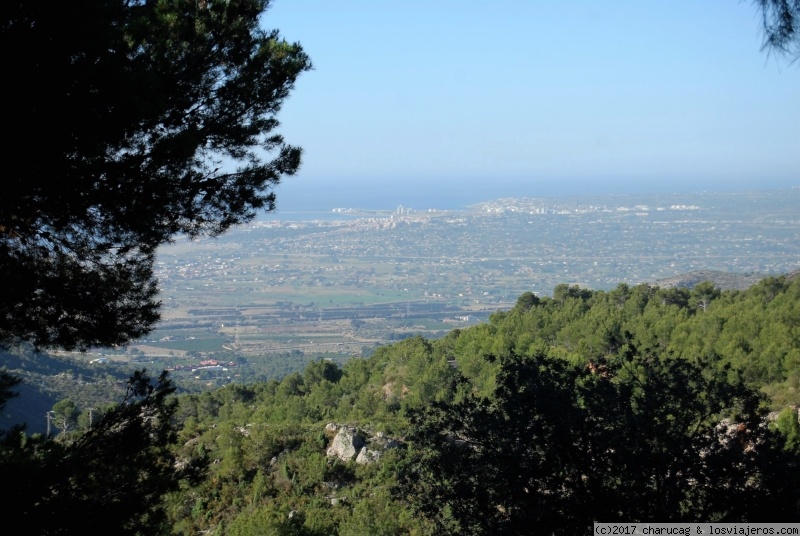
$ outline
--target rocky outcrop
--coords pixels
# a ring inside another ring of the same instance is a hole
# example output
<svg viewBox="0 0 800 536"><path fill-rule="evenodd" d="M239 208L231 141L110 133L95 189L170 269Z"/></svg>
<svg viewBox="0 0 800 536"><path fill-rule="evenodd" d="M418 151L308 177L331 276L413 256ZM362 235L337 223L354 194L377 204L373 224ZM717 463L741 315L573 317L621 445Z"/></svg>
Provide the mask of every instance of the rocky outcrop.
<svg viewBox="0 0 800 536"><path fill-rule="evenodd" d="M381 451L373 450L368 449L365 445L360 451L355 461L359 464L369 464L374 462L378 460L382 453Z"/></svg>
<svg viewBox="0 0 800 536"><path fill-rule="evenodd" d="M327 452L327 457L348 461L354 460L360 464L368 464L376 462L386 449L402 447L402 443L396 439L388 438L380 431L374 435L351 426L341 425L330 423L325 426L325 433L331 440Z"/></svg>
<svg viewBox="0 0 800 536"><path fill-rule="evenodd" d="M354 427L350 426L340 426L327 450L327 457L335 457L341 460L346 461L355 459L365 445L364 437L360 435ZM327 425L325 430L328 431Z"/></svg>

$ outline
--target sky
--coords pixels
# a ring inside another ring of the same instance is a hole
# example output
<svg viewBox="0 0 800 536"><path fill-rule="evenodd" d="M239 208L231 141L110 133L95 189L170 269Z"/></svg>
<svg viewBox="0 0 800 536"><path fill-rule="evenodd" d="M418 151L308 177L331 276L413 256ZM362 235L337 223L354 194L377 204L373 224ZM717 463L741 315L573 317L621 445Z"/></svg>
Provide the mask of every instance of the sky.
<svg viewBox="0 0 800 536"><path fill-rule="evenodd" d="M759 14L750 0L591 1L547 2L536 0L408 0L401 2L354 0L275 0L263 19L264 28L278 29L287 41L300 43L311 58L315 69L302 75L278 116L286 142L304 147L302 170L276 188L279 209L298 209L316 199L385 197L391 201L469 191L485 199L524 194L532 197L582 190L602 193L730 189L756 189L800 186L800 64L761 50L762 38Z"/></svg>

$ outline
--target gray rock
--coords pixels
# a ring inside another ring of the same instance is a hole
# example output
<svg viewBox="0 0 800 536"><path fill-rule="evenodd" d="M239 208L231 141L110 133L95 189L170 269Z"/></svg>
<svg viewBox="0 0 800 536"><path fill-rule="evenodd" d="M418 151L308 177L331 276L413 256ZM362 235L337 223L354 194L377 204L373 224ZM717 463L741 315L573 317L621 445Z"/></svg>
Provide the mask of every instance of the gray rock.
<svg viewBox="0 0 800 536"><path fill-rule="evenodd" d="M342 426L337 433L327 451L327 457L335 457L341 460L346 461L352 460L356 458L365 443L363 437L357 433L355 428L348 426Z"/></svg>
<svg viewBox="0 0 800 536"><path fill-rule="evenodd" d="M376 462L380 458L382 453L381 451L371 450L366 447L362 447L355 461L359 464L368 464Z"/></svg>

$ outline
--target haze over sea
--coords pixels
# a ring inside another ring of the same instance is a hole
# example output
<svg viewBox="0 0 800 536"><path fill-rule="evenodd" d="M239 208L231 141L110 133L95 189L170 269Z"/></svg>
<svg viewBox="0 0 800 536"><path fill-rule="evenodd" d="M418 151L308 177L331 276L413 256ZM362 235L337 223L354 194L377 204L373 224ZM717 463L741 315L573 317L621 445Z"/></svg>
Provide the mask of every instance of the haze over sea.
<svg viewBox="0 0 800 536"><path fill-rule="evenodd" d="M267 219L298 217L302 213L329 213L333 207L391 211L399 205L416 209L462 209L474 203L508 197L567 197L589 203L589 196L776 189L800 186L800 104L797 93L800 71L781 57L762 52L761 20L754 2L675 0L671 2L532 2L528 0L390 2L305 0L274 2L264 21L265 28L278 28L288 41L299 41L312 58L314 70L304 74L279 114L281 136L304 149L299 175L286 178L276 190L278 212L262 216Z"/></svg>
<svg viewBox="0 0 800 536"><path fill-rule="evenodd" d="M746 192L800 187L800 179L767 179L758 182L742 181L665 180L657 182L632 180L586 181L570 180L534 183L523 180L477 180L460 182L452 180L407 180L401 190L395 180L388 184L378 180L373 182L349 179L321 181L290 177L276 188L277 208L275 212L261 215L259 219L305 219L311 217L331 217L333 208L353 208L369 210L393 210L399 206L419 210L463 210L476 203L501 198L576 198L580 201L588 203L591 197L628 195L632 196L710 192Z"/></svg>

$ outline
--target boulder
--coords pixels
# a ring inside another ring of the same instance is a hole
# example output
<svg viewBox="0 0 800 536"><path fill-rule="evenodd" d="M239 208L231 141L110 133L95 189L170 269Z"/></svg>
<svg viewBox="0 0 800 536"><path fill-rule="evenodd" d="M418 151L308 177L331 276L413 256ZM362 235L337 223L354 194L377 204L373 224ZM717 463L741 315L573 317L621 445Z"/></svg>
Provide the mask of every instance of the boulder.
<svg viewBox="0 0 800 536"><path fill-rule="evenodd" d="M361 448L355 461L359 464L368 464L372 463L376 461L380 458L382 453L381 451L371 450L365 446Z"/></svg>
<svg viewBox="0 0 800 536"><path fill-rule="evenodd" d="M346 426L342 426L338 431L327 451L327 457L335 457L341 460L346 461L352 460L357 457L360 451L364 446L365 442L363 437L359 435L354 427Z"/></svg>

